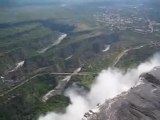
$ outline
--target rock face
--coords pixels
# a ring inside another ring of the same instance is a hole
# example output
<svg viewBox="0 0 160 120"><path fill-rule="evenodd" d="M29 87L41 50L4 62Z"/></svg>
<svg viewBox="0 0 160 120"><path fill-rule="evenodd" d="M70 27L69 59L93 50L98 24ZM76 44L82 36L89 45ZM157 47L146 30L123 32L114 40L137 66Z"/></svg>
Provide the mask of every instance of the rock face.
<svg viewBox="0 0 160 120"><path fill-rule="evenodd" d="M160 120L160 67L156 67L151 71L147 73L143 73L140 77L139 83L133 88L132 88L127 92L125 92L113 99L109 100L108 100L103 104L98 107L99 111L94 113L93 111L92 114L88 113L87 116L84 117L84 120Z"/></svg>

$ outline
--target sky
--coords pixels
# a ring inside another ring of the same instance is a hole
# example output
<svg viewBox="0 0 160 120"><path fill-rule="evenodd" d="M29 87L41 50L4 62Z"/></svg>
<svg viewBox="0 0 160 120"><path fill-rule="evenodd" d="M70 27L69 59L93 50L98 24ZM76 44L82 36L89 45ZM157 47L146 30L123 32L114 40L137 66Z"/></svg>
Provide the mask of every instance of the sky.
<svg viewBox="0 0 160 120"><path fill-rule="evenodd" d="M22 4L32 4L47 3L51 3L58 2L62 3L60 2L64 3L62 2L69 3L76 3L91 2L97 2L104 1L108 1L116 3L122 3L120 2L124 3L122 2L129 3L133 3L133 4L138 2L138 3L140 2L141 3L145 1L146 2L150 2L148 3L158 1L160 0L0 0L0 5L7 5Z"/></svg>

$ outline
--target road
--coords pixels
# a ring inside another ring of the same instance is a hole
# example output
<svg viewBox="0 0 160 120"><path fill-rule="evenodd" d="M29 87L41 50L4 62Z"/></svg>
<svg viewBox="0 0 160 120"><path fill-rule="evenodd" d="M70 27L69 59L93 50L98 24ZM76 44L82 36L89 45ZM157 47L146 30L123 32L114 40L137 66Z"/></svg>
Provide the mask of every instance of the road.
<svg viewBox="0 0 160 120"><path fill-rule="evenodd" d="M16 89L28 82L30 80L40 75L41 74L38 74L34 76L28 79L27 79L16 86L1 94L0 93L0 97L2 97Z"/></svg>
<svg viewBox="0 0 160 120"><path fill-rule="evenodd" d="M132 48L126 49L119 54L113 64L113 67L115 67L124 55L126 55L129 51L134 50L140 49L146 46L148 44L142 46L141 44L141 46L137 46Z"/></svg>
<svg viewBox="0 0 160 120"><path fill-rule="evenodd" d="M99 73L87 72L79 72L81 73L77 73L76 75L84 76L87 75L85 76L90 75L92 74L93 75L97 75ZM49 74L58 75L71 75L73 73L51 73Z"/></svg>
<svg viewBox="0 0 160 120"><path fill-rule="evenodd" d="M81 71L74 73L75 71L72 73L53 73L55 72L51 73L45 73L37 74L28 79L25 80L18 85L1 94L0 93L0 97L2 97L7 94L18 88L26 83L30 80L34 78L35 77L45 74L62 75L68 75L65 77L71 76L72 77L74 75L83 75L81 76L88 75L92 75L90 74L94 75L92 74L97 75L98 75L98 73L88 72L79 72ZM140 49L148 45L159 46L160 46L160 44L158 43L153 43L151 42L150 44L146 44L142 46L141 44L141 46L137 46L132 48L126 49L119 54L113 63L113 65L111 66L115 67L124 55L128 53L129 51L133 50ZM50 91L51 93L54 91ZM47 68L42 68L44 69L48 68L46 67ZM62 84L61 82L60 84Z"/></svg>

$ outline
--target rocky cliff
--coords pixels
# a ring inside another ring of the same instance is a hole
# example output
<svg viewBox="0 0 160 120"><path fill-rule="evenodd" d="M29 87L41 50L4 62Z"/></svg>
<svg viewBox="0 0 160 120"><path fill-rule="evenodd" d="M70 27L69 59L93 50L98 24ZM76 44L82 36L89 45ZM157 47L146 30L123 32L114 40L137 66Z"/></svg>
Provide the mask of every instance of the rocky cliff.
<svg viewBox="0 0 160 120"><path fill-rule="evenodd" d="M98 107L94 110L91 110L87 113L84 116L83 120L160 120L160 67L155 67L153 70L147 73L140 74L139 81L136 86L130 89L129 91L125 92L118 96L113 99L108 100L104 103L102 105L96 106Z"/></svg>

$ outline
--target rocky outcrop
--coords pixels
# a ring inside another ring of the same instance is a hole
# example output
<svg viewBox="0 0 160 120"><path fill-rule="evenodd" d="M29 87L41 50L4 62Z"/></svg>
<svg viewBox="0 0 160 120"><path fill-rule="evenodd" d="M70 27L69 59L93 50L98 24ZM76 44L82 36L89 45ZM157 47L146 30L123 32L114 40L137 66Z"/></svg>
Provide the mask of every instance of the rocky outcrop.
<svg viewBox="0 0 160 120"><path fill-rule="evenodd" d="M86 113L83 119L86 120L160 120L160 67L156 67L151 71L147 73L142 73L144 74L140 75L139 82L136 86L132 88L127 92L125 92L118 96L113 99L108 100L103 104L99 106L97 106L97 112L89 111L91 112Z"/></svg>

